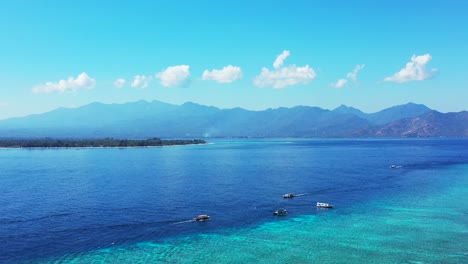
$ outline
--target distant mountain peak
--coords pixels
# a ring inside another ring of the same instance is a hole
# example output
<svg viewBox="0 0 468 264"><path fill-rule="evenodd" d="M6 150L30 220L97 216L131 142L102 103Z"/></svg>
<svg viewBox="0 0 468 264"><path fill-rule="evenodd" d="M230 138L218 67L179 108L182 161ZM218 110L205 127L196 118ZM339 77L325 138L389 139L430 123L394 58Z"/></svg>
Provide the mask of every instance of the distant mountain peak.
<svg viewBox="0 0 468 264"><path fill-rule="evenodd" d="M342 108L353 108L351 107L350 107L344 104L341 104L341 105L334 109L334 110Z"/></svg>
<svg viewBox="0 0 468 264"><path fill-rule="evenodd" d="M387 109L398 108L405 108L418 109L425 110L429 111L433 109L428 108L426 105L422 104L412 103L414 102L408 102L408 103L400 105L397 105L389 108Z"/></svg>
<svg viewBox="0 0 468 264"><path fill-rule="evenodd" d="M359 110L353 107L348 106L344 104L341 104L341 105L332 110L332 111L336 111L351 110L349 109L355 110Z"/></svg>
<svg viewBox="0 0 468 264"><path fill-rule="evenodd" d="M415 117L433 110L422 104L417 104L410 102L410 103L394 106L380 111L372 114L369 116L369 120L375 124L382 125L387 123L393 121L405 118Z"/></svg>
<svg viewBox="0 0 468 264"><path fill-rule="evenodd" d="M217 107L204 105L188 101L188 102L183 103L181 106L182 107L188 108L186 107L193 108L197 108L214 109L218 109Z"/></svg>
<svg viewBox="0 0 468 264"><path fill-rule="evenodd" d="M345 114L351 114L355 115L359 117L364 117L367 115L361 111L360 110L353 107L351 107L343 104L338 107L332 110L332 112L336 113Z"/></svg>
<svg viewBox="0 0 468 264"><path fill-rule="evenodd" d="M200 104L189 101L186 102L181 105L184 106L203 106Z"/></svg>
<svg viewBox="0 0 468 264"><path fill-rule="evenodd" d="M422 104L418 104L413 102L409 102L403 105L411 105L416 106L414 105L421 106L426 106Z"/></svg>

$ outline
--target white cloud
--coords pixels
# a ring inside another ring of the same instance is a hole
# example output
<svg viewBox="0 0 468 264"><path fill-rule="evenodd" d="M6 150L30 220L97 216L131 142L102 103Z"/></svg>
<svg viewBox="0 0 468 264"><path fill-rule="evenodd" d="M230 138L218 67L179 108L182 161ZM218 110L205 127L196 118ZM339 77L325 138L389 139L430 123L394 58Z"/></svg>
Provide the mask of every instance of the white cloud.
<svg viewBox="0 0 468 264"><path fill-rule="evenodd" d="M360 70L364 68L366 66L363 64L359 65L356 65L352 72L347 73L347 79L343 78L344 79L339 79L337 82L333 83L330 84L330 86L337 88L341 88L345 87L348 83L348 80L356 81L357 79L357 74Z"/></svg>
<svg viewBox="0 0 468 264"><path fill-rule="evenodd" d="M126 80L122 78L119 78L115 80L113 84L114 84L114 86L118 88L122 88L125 85L126 81Z"/></svg>
<svg viewBox="0 0 468 264"><path fill-rule="evenodd" d="M285 59L290 55L290 51L289 50L285 50L281 53L283 54L278 55L276 59L273 64L273 67L276 69L280 68L283 64Z"/></svg>
<svg viewBox="0 0 468 264"><path fill-rule="evenodd" d="M266 87L271 86L274 88L282 88L293 85L300 84L306 84L315 79L316 75L315 71L307 65L301 67L293 64L287 66L283 66L284 60L289 56L290 52L285 50L283 53L278 56L273 64L274 68L273 70L270 70L266 67L262 68L260 75L256 76L254 80L254 84L259 87Z"/></svg>
<svg viewBox="0 0 468 264"><path fill-rule="evenodd" d="M411 58L411 62L408 62L405 67L398 72L392 76L384 78L384 81L389 82L393 82L402 83L412 81L419 81L427 79L433 76L437 69L431 69L429 72L426 68L426 64L428 64L432 58L430 54L426 54L419 56L413 55Z"/></svg>
<svg viewBox="0 0 468 264"><path fill-rule="evenodd" d="M190 81L190 72L189 70L190 66L188 65L179 65L175 66L171 66L169 67L165 70L156 74L156 77L160 79L162 85L166 87L185 87L189 85Z"/></svg>
<svg viewBox="0 0 468 264"><path fill-rule="evenodd" d="M96 80L90 77L84 72L80 74L75 78L71 77L67 78L69 79L60 80L57 82L46 82L45 84L39 85L34 86L32 90L35 93L40 93L61 92L59 93L68 92L75 92L81 89L90 89L94 88L96 84Z"/></svg>
<svg viewBox="0 0 468 264"><path fill-rule="evenodd" d="M139 88L143 89L148 87L149 83L152 79L152 77L150 76L140 75L136 75L134 78L133 82L131 83L131 87L135 88Z"/></svg>
<svg viewBox="0 0 468 264"><path fill-rule="evenodd" d="M348 81L347 79L340 79L335 83L334 83L330 85L336 88L341 88L345 87Z"/></svg>
<svg viewBox="0 0 468 264"><path fill-rule="evenodd" d="M7 107L9 104L6 102L0 102L0 107Z"/></svg>
<svg viewBox="0 0 468 264"><path fill-rule="evenodd" d="M356 81L357 79L357 73L366 66L364 65L366 64L362 64L360 65L356 65L356 66L353 71L348 73L347 76L347 78L352 79L350 80Z"/></svg>
<svg viewBox="0 0 468 264"><path fill-rule="evenodd" d="M202 80L213 80L219 83L230 83L239 79L242 78L242 73L241 68L236 66L229 65L220 70L213 69L212 71L205 70L203 73Z"/></svg>

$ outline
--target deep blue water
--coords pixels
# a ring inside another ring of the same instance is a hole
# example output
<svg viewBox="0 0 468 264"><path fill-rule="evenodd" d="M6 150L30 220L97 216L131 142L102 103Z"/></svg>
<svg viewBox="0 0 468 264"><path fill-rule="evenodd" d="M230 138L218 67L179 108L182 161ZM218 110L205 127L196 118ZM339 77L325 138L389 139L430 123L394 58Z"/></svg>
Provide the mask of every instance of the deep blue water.
<svg viewBox="0 0 468 264"><path fill-rule="evenodd" d="M271 140L212 140L213 144L156 148L99 149L0 149L0 262L10 263L61 259L65 256L81 256L100 249L129 247L141 242L165 243L169 239L201 234L232 234L270 222L286 222L297 217L330 214L341 216L354 213L354 205L395 199L404 196L425 198L450 187L452 182L467 184L467 178L448 173L449 169L468 163L468 139L338 140L275 139ZM318 200L335 204L335 209L327 211L315 209L314 205ZM207 213L213 218L210 222L186 222L201 213ZM272 210L285 207L290 213L284 218L273 217ZM292 192L306 195L284 200L282 194ZM389 169L391 164L402 165L397 169ZM372 207L366 213L372 219ZM466 215L468 208L463 208Z"/></svg>

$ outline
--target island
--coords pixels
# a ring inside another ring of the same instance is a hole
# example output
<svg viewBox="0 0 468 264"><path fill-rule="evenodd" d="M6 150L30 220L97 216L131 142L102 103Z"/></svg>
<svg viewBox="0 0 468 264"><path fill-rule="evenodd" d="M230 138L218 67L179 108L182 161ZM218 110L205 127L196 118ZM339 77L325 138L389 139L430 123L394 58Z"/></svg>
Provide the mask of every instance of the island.
<svg viewBox="0 0 468 264"><path fill-rule="evenodd" d="M181 139L163 140L159 138L152 138L139 140L131 139L116 139L112 138L96 139L56 139L46 138L44 139L0 139L0 148L88 148L97 147L106 148L104 147L113 148L136 147L155 147L179 145L202 144L206 144L205 140L193 139Z"/></svg>

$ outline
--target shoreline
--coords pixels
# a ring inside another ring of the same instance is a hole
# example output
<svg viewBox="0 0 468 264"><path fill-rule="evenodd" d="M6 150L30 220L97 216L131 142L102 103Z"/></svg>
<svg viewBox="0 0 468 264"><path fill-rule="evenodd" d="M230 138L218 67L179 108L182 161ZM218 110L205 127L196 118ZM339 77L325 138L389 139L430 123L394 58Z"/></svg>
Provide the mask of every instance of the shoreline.
<svg viewBox="0 0 468 264"><path fill-rule="evenodd" d="M197 145L205 145L212 144L214 143L210 143L206 142L208 143L203 143L183 144L161 145L162 146L128 146L108 147L110 146L88 147L0 147L0 149L26 149L30 150L35 149L117 149L138 148L151 148L172 147L182 146Z"/></svg>
<svg viewBox="0 0 468 264"><path fill-rule="evenodd" d="M141 140L135 139L115 139L111 138L95 139L58 139L46 138L44 139L14 139L0 140L0 148L16 149L55 149L64 148L68 149L93 148L126 148L149 147L156 147L175 146L190 145L205 144L206 141L198 139L179 139L163 140L159 138L150 138Z"/></svg>

